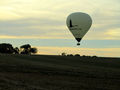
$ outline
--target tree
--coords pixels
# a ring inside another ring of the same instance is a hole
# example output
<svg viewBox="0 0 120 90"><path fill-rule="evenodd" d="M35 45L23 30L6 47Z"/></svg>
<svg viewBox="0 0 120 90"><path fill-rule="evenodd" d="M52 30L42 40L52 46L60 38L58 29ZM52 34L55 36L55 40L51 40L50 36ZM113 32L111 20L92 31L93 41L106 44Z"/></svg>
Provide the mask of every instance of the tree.
<svg viewBox="0 0 120 90"><path fill-rule="evenodd" d="M67 56L73 56L73 54L67 54Z"/></svg>
<svg viewBox="0 0 120 90"><path fill-rule="evenodd" d="M20 46L21 52L21 54L30 54L31 45L27 44Z"/></svg>
<svg viewBox="0 0 120 90"><path fill-rule="evenodd" d="M0 53L13 54L14 53L14 49L12 45L8 43L4 43L0 44Z"/></svg>
<svg viewBox="0 0 120 90"><path fill-rule="evenodd" d="M66 56L66 53L64 52L60 55L65 56Z"/></svg>
<svg viewBox="0 0 120 90"><path fill-rule="evenodd" d="M80 56L80 54L75 54L75 56Z"/></svg>
<svg viewBox="0 0 120 90"><path fill-rule="evenodd" d="M37 48L32 48L31 47L30 52L34 54L37 53Z"/></svg>
<svg viewBox="0 0 120 90"><path fill-rule="evenodd" d="M19 50L20 51L18 47L15 47L14 50L14 54L19 54Z"/></svg>
<svg viewBox="0 0 120 90"><path fill-rule="evenodd" d="M30 44L26 44L21 46L20 45L21 50L21 54L32 54L33 52L33 54L37 53L37 48L32 48Z"/></svg>
<svg viewBox="0 0 120 90"><path fill-rule="evenodd" d="M27 44L23 45L19 47L22 48L26 49L26 50L31 48L31 45Z"/></svg>
<svg viewBox="0 0 120 90"><path fill-rule="evenodd" d="M0 44L0 53L9 54L33 54L37 53L37 48L34 47L33 49L30 44L27 44L20 46L20 50L18 47L13 48L12 44L7 43L4 43Z"/></svg>

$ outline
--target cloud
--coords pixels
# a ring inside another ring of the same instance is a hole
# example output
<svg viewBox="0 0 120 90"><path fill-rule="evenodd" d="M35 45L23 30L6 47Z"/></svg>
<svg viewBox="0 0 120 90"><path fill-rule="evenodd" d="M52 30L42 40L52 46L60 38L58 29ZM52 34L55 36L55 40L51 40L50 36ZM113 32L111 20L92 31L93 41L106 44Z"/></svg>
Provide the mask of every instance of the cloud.
<svg viewBox="0 0 120 90"><path fill-rule="evenodd" d="M14 9L10 7L0 7L0 20L4 21L5 20L13 20L22 18L22 16L20 16L20 15L10 11Z"/></svg>
<svg viewBox="0 0 120 90"><path fill-rule="evenodd" d="M71 37L73 38L72 34L71 34L67 28L63 23L63 22L58 20L48 19L48 20L44 18L40 19L41 18L36 19L38 18L34 19L36 18L29 18L27 19L14 20L4 21L0 21L0 25L1 29L0 32L1 32L0 34L6 36L4 35L8 36L6 35L11 36L16 36L14 37L18 36L18 37L22 36L20 37L25 36L27 37L32 36L36 37L40 36L38 37L56 38L60 38L60 37L65 39L66 38L71 38Z"/></svg>
<svg viewBox="0 0 120 90"><path fill-rule="evenodd" d="M111 36L119 36L120 38L120 27L119 29L109 30L107 30L109 31L105 33Z"/></svg>
<svg viewBox="0 0 120 90"><path fill-rule="evenodd" d="M19 35L21 36L17 36L13 35L15 36L9 35L0 35L0 39L73 39L70 37L63 36L65 35L61 33L54 33L52 34L46 34L45 36L43 35L38 36L40 35L31 35L23 36Z"/></svg>
<svg viewBox="0 0 120 90"><path fill-rule="evenodd" d="M105 34L107 37L106 38L115 40L119 40L120 38L120 28L116 28L118 29L111 29L106 31Z"/></svg>
<svg viewBox="0 0 120 90"><path fill-rule="evenodd" d="M66 18L70 13L78 11L83 12L90 14L93 20L93 24L91 28L87 34L85 35L84 39L91 40L95 40L114 39L112 38L116 39L116 36L111 36L107 34L108 30L112 30L120 28L120 24L119 26L120 20L120 6L118 2L120 1L116 0L111 0L107 1L101 0L76 0L75 1L69 0L55 0L57 1L51 0L31 0L27 1L23 0L3 0L5 1L0 1L0 21L1 19L0 25L1 29L0 30L0 35L16 36L20 37L25 36L29 37L30 35L35 36L41 36L53 38L53 37L60 38L74 38L67 28L66 25ZM113 33L115 32L113 31L112 31ZM56 37L55 35L56 33Z"/></svg>

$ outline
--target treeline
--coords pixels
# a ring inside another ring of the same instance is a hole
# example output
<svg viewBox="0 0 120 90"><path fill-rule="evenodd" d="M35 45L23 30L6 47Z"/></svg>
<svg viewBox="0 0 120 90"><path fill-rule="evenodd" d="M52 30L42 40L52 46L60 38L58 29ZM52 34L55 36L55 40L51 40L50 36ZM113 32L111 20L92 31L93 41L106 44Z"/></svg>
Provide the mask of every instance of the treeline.
<svg viewBox="0 0 120 90"><path fill-rule="evenodd" d="M11 45L13 44L5 43L1 43L0 46L0 53L3 54L33 54L37 53L37 48L33 47L32 48L30 44L26 44L19 47L20 48L16 47L15 48Z"/></svg>
<svg viewBox="0 0 120 90"><path fill-rule="evenodd" d="M89 58L92 57L93 58L97 58L97 56L90 56L82 55L82 56L79 54L73 54L75 55L71 54L68 54L64 52L60 54L62 55L60 56L77 56Z"/></svg>

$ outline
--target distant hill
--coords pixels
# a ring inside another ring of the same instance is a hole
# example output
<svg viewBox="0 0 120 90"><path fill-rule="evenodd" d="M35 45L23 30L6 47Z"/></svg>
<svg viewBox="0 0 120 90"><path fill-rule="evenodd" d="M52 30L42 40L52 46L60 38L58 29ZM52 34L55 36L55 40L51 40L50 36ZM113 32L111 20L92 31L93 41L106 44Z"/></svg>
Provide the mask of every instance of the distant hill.
<svg viewBox="0 0 120 90"><path fill-rule="evenodd" d="M70 56L64 56L44 55L0 55L0 90L120 90L120 58L112 58L94 57L90 57Z"/></svg>

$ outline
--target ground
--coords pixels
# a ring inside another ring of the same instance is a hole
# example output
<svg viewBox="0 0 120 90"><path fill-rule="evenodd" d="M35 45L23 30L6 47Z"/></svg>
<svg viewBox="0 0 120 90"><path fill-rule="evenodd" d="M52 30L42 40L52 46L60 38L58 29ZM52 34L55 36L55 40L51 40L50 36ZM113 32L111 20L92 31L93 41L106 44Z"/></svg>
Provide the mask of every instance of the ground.
<svg viewBox="0 0 120 90"><path fill-rule="evenodd" d="M90 57L70 56L60 56L40 55L0 55L0 90L120 90L120 58L110 58L94 57Z"/></svg>

